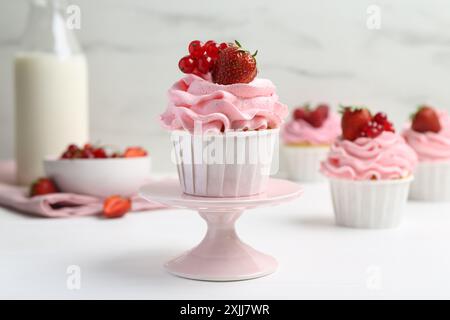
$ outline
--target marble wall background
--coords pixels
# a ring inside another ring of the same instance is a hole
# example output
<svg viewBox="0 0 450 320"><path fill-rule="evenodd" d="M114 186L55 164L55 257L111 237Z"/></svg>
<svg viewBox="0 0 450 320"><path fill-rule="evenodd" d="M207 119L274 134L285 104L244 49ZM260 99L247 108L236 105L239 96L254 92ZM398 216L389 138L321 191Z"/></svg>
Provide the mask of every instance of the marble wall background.
<svg viewBox="0 0 450 320"><path fill-rule="evenodd" d="M322 0L275 1L271 0L184 1L166 0L73 0L69 3L79 4L82 11L82 24L78 36L89 58L91 89L91 134L94 141L113 142L120 144L140 144L148 147L155 158L154 165L156 170L170 170L168 135L160 129L157 120L166 103L166 90L181 74L177 69L177 61L185 52L188 41L195 38L232 40L237 38L250 49L259 49L258 59L261 76L272 79L278 88L280 98L291 107L305 101L328 101L334 104L343 103L365 104L377 109L389 112L399 127L420 102L426 102L450 109L450 2L445 0L405 0L387 1L348 0L344 1ZM0 160L13 157L13 114L12 57L19 48L19 40L25 24L28 4L26 0L0 0ZM381 29L371 31L366 25L368 5L378 5L381 10Z"/></svg>

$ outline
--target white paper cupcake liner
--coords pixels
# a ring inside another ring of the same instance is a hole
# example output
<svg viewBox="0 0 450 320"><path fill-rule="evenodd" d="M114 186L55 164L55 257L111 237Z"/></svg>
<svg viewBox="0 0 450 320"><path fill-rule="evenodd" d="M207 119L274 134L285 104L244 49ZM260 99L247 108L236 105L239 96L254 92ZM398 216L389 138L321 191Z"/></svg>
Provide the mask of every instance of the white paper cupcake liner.
<svg viewBox="0 0 450 320"><path fill-rule="evenodd" d="M428 201L450 201L450 162L422 162L417 165L414 175L415 178L411 186L409 198L413 200Z"/></svg>
<svg viewBox="0 0 450 320"><path fill-rule="evenodd" d="M359 181L340 179L330 179L330 184L335 215L337 224L343 226L358 228L368 228L372 229L381 228L393 228L400 224L407 200L409 188L413 177L393 180Z"/></svg>
<svg viewBox="0 0 450 320"><path fill-rule="evenodd" d="M320 164L326 157L330 148L327 146L293 146L285 145L283 149L284 151L284 158L286 165L286 172L289 179L301 182L322 182L327 180L320 172Z"/></svg>
<svg viewBox="0 0 450 320"><path fill-rule="evenodd" d="M268 181L271 171L271 165L275 150L278 143L279 135L279 129L257 131L233 132L225 134L203 135L194 135L184 131L174 131L172 135L173 149L173 158L176 162L181 186L185 193L198 196L219 197L235 197L255 195L264 192L267 188Z"/></svg>

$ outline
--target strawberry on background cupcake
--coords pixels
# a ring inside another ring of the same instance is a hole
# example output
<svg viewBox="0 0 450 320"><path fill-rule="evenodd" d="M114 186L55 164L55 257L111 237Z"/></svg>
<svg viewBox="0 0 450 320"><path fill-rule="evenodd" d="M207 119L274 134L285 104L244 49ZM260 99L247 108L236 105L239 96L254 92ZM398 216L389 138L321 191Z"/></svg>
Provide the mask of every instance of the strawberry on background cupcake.
<svg viewBox="0 0 450 320"><path fill-rule="evenodd" d="M446 110L439 110L422 104L418 109L411 117L411 122L407 124L402 134L409 145L414 149L418 156L419 162L414 175L415 179L411 186L410 194L410 198L415 200L432 201L450 201L450 118Z"/></svg>
<svg viewBox="0 0 450 320"><path fill-rule="evenodd" d="M172 131L172 138L181 186L185 193L203 196L227 197L246 196L264 192L267 186L272 157L279 134L279 128L288 111L287 107L279 101L274 84L269 80L256 77L258 73L256 58L256 54L243 49L239 42L219 44L211 40L205 43L195 40L190 43L188 48L189 54L179 61L179 69L187 75L175 83L168 91L169 102L166 111L160 116L163 127Z"/></svg>
<svg viewBox="0 0 450 320"><path fill-rule="evenodd" d="M325 159L330 146L341 133L339 116L334 112L332 112L327 104L321 103L312 109L308 104L295 109L292 115L292 119L283 126L282 135L284 146L285 159L289 178L294 180L306 182L312 182L324 180L319 171L321 161Z"/></svg>
<svg viewBox="0 0 450 320"><path fill-rule="evenodd" d="M413 177L413 171L417 161L417 157L413 149L409 147L401 136L395 133L394 127L385 114L379 113L372 115L368 109L363 107L344 107L342 119L342 136L336 140L332 146L327 158L321 165L321 171L329 178L337 224L350 227L365 228L388 228L397 226L401 220L403 209L406 203L409 187Z"/></svg>

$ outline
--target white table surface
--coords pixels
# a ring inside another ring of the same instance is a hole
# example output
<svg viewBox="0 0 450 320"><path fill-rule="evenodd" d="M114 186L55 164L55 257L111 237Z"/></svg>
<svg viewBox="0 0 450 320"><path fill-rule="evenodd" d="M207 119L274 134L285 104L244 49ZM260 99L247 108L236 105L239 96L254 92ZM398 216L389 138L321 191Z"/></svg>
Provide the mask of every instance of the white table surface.
<svg viewBox="0 0 450 320"><path fill-rule="evenodd" d="M30 217L0 208L0 298L125 299L287 299L320 298L450 298L450 204L408 203L403 224L396 230L357 230L334 226L331 201L326 184L306 185L304 195L296 201L278 206L247 211L238 222L238 231L242 239L257 249L275 256L279 262L278 272L264 278L239 282L217 283L187 280L170 275L162 267L165 261L198 243L205 232L205 223L195 212L174 209L130 214L122 219L108 220L92 217L53 220ZM72 291L67 288L67 267L75 264L81 268L81 289Z"/></svg>

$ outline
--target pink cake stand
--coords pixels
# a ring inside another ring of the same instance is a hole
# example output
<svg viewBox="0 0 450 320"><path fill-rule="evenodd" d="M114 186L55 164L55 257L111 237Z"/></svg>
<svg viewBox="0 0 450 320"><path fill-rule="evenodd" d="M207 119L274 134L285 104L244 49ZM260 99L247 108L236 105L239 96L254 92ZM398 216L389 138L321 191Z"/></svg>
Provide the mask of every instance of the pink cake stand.
<svg viewBox="0 0 450 320"><path fill-rule="evenodd" d="M148 200L154 201L174 207L192 209L198 211L200 215L207 223L207 231L203 240L194 248L186 252L165 264L165 268L171 273L181 277L198 280L213 281L234 281L251 279L261 277L273 273L277 267L277 261L272 257L256 250L241 241L236 232L235 223L245 209L275 205L292 200L300 196L303 191L301 186L292 182L276 179L270 179L267 193L255 196L232 198L220 198L198 197L187 195L182 192L177 179L170 179L151 183L141 188L140 196Z"/></svg>

